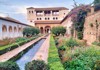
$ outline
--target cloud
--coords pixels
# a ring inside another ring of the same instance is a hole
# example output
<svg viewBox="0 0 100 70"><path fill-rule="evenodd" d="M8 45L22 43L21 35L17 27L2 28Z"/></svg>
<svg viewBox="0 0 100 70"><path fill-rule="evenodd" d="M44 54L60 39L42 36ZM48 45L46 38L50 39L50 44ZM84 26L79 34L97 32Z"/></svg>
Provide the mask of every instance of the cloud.
<svg viewBox="0 0 100 70"><path fill-rule="evenodd" d="M3 17L7 17L8 15L9 14L5 13L0 12L0 16Z"/></svg>

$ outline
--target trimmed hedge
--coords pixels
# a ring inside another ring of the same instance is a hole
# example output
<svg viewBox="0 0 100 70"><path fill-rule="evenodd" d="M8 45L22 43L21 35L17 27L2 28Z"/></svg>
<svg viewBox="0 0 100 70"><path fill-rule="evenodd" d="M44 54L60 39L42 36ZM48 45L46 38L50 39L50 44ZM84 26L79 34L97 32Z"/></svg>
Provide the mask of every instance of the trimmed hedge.
<svg viewBox="0 0 100 70"><path fill-rule="evenodd" d="M6 61L8 62L1 62L0 65L0 70L20 70L18 65L14 62Z"/></svg>
<svg viewBox="0 0 100 70"><path fill-rule="evenodd" d="M26 64L25 69L26 70L49 70L49 65L47 65L44 61L40 60L33 60L33 61Z"/></svg>
<svg viewBox="0 0 100 70"><path fill-rule="evenodd" d="M29 39L15 43L5 46L2 46L2 49L0 46L0 55L1 55L5 53L14 49L24 44L33 40L37 38L38 36L34 37L33 37Z"/></svg>
<svg viewBox="0 0 100 70"><path fill-rule="evenodd" d="M59 54L58 56L58 51L56 47L55 42L52 36L51 37L50 42L49 55L48 59L48 63L50 67L50 70L64 70L62 63L60 61Z"/></svg>

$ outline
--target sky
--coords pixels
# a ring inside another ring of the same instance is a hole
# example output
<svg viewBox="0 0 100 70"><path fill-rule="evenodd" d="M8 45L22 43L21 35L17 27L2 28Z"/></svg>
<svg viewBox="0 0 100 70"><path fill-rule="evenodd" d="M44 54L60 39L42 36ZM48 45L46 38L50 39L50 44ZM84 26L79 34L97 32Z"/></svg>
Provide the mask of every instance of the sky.
<svg viewBox="0 0 100 70"><path fill-rule="evenodd" d="M0 16L9 16L22 22L27 24L27 12L26 8L31 7L37 7L35 8L42 7L40 8L45 7L65 7L69 9L70 11L72 9L74 4L73 0L0 0ZM95 0L76 0L77 4L89 4L93 2Z"/></svg>

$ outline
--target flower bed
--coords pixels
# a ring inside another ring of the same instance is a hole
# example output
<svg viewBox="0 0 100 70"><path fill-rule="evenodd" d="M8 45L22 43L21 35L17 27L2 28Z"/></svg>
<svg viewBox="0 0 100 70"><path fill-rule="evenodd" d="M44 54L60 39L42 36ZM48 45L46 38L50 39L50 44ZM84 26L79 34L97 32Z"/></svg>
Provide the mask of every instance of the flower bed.
<svg viewBox="0 0 100 70"><path fill-rule="evenodd" d="M48 59L48 63L50 66L50 70L64 70L63 65L61 63L58 53L57 49L55 45L55 42L52 36L51 37L50 42L49 55Z"/></svg>

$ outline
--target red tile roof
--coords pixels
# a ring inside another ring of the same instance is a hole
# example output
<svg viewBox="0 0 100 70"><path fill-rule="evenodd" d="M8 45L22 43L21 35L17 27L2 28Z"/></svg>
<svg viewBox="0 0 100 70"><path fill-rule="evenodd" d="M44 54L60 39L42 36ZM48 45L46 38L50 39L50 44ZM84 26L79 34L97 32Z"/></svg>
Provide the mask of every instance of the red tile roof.
<svg viewBox="0 0 100 70"><path fill-rule="evenodd" d="M26 9L35 9L36 11L41 10L70 10L68 8L62 7L54 7L42 8L38 8L30 7Z"/></svg>
<svg viewBox="0 0 100 70"><path fill-rule="evenodd" d="M29 25L28 25L17 20L10 17L1 17L0 15L0 19L12 22L23 25L27 26L31 26Z"/></svg>

